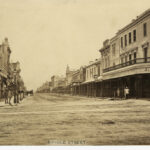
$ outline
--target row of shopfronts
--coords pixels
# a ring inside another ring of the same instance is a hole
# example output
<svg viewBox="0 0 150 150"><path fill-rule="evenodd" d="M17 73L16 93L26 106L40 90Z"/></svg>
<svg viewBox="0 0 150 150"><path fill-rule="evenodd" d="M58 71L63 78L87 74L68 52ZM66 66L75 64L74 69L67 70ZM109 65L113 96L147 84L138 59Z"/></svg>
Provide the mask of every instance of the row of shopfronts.
<svg viewBox="0 0 150 150"><path fill-rule="evenodd" d="M127 86L129 89L129 97L132 98L149 98L150 96L150 76L149 69L147 72L147 67L142 66L145 73L142 71L136 74L135 75L133 70L133 74L130 74L123 76L112 78L102 79L102 76L100 79L96 79L92 81L86 82L86 80L83 82L74 81L72 80L71 84L67 86L59 86L54 88L53 90L49 91L50 92L64 94L68 94L76 96L77 95L78 96L97 97L107 97L120 98L124 98L124 90ZM131 67L135 67L134 65Z"/></svg>
<svg viewBox="0 0 150 150"><path fill-rule="evenodd" d="M120 98L124 98L124 91L125 87L128 87L130 91L129 93L129 97L132 98L149 98L150 96L150 74L137 74L139 75L134 75L122 77L120 78L112 79L104 81L97 81L84 84L76 85L72 86L72 95L84 96L91 97L107 97Z"/></svg>
<svg viewBox="0 0 150 150"><path fill-rule="evenodd" d="M65 80L66 82L60 86L52 86L51 92L58 93L64 93L74 95L93 97L107 97L124 98L125 94L125 88L129 88L129 98L150 98L150 10L147 10L123 28L119 30L113 38L105 40L101 49L99 50L100 54L100 59L96 59L95 61L89 63L88 65L84 66L77 70L71 70L67 65ZM51 85L55 85L54 83Z"/></svg>
<svg viewBox="0 0 150 150"><path fill-rule="evenodd" d="M125 94L125 88L127 87L129 90L129 97L134 98L150 98L150 10L146 10L145 12L140 15L129 24L123 28L119 30L113 38L105 40L103 43L103 46L99 51L101 55L100 68L101 71L99 77L93 81L89 82L86 81L81 83L75 84L72 87L73 95L79 95L99 97L114 97L123 98Z"/></svg>
<svg viewBox="0 0 150 150"><path fill-rule="evenodd" d="M150 62L145 63L137 64L136 64L118 69L119 70L110 71L103 73L103 77L100 73L99 76L95 78L90 78L93 80L86 80L87 73L85 69L89 66L86 66L82 69L85 70L83 74L80 73L80 71L75 71L75 72L71 74L72 78L67 86L65 82L62 83L65 83L60 85L62 86L55 86L55 88L52 87L52 83L50 84L50 88L51 90L49 92L74 95L92 97L107 97L120 98L124 98L124 91L127 86L129 89L129 97L132 98L149 98L150 96ZM98 65L97 67L101 67L101 64L100 66ZM94 66L96 64L94 63L93 63ZM90 64L91 67L93 65L91 64ZM100 60L99 63L100 65ZM82 77L84 76L85 78ZM64 82L64 77L63 80Z"/></svg>
<svg viewBox="0 0 150 150"><path fill-rule="evenodd" d="M149 98L150 96L150 73L141 73L137 74L133 74L116 78L113 78L104 80L101 78L100 80L98 79L88 82L72 82L69 86L65 86L57 87L52 91L51 92L55 93L68 94L81 96L94 97L107 97L120 98L124 98L124 91L126 87L128 87L130 92L129 93L129 97L132 98Z"/></svg>

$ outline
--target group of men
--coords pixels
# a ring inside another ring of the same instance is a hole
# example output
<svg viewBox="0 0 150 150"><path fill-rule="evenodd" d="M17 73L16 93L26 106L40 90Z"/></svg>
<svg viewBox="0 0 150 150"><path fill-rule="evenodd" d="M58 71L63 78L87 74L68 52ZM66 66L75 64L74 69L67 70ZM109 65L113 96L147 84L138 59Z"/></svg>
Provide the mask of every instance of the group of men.
<svg viewBox="0 0 150 150"><path fill-rule="evenodd" d="M128 87L126 85L123 92L124 92L123 95L124 93L124 98L127 99L129 98L129 93L130 91ZM118 87L116 93L117 91L117 97L120 97L120 89ZM116 97L116 94L114 92L114 97Z"/></svg>
<svg viewBox="0 0 150 150"><path fill-rule="evenodd" d="M5 104L7 104L12 105L11 100L14 95L14 92L9 88L5 88L4 93Z"/></svg>
<svg viewBox="0 0 150 150"><path fill-rule="evenodd" d="M22 92L18 90L14 87L12 86L7 86L9 87L5 87L3 97L4 95L5 103L6 104L8 104L12 106L12 101L11 101L14 96L14 102L15 104L19 103L19 100L22 100L24 96L24 92Z"/></svg>

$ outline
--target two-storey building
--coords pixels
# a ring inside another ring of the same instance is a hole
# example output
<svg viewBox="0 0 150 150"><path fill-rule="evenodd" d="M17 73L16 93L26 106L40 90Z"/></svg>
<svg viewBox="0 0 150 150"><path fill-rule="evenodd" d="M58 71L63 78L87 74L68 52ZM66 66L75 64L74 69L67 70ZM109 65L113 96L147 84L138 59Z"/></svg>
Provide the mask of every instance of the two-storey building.
<svg viewBox="0 0 150 150"><path fill-rule="evenodd" d="M80 69L76 70L72 75L72 94L75 95L85 95L85 88L83 84L81 84L85 81L86 71L85 67L86 68L85 66L81 66Z"/></svg>
<svg viewBox="0 0 150 150"><path fill-rule="evenodd" d="M98 78L100 75L100 59L96 59L95 61L91 61L85 68L86 71L85 72L86 76L85 74L85 82L81 83L85 86L84 89L84 95L89 96L97 96L98 92L97 90L98 90L97 82Z"/></svg>
<svg viewBox="0 0 150 150"><path fill-rule="evenodd" d="M104 96L114 96L123 97L124 93L124 87L128 87L130 91L130 97L150 97L150 91L149 93L150 85L150 49L149 45L150 41L150 9L140 15L135 19L133 19L131 23L127 25L123 28L119 30L113 38L109 40L109 45L108 43L106 44L110 46L103 45L103 48L100 49L101 54L103 61L102 60L103 72L103 84L104 93L103 91Z"/></svg>
<svg viewBox="0 0 150 150"><path fill-rule="evenodd" d="M72 84L72 75L77 71L73 69L69 69L71 68L67 65L66 72L66 90L65 90L67 94L71 94L72 92L72 86L71 88Z"/></svg>
<svg viewBox="0 0 150 150"><path fill-rule="evenodd" d="M56 92L55 93L59 92L63 92L67 89L65 89L66 85L66 78L62 76L55 75L51 77L51 78L52 92Z"/></svg>
<svg viewBox="0 0 150 150"><path fill-rule="evenodd" d="M1 45L0 46L0 98L3 97L4 90L6 90L3 88L7 86L7 80L9 75L9 71L10 57L11 51L9 45L8 40L6 37L5 39Z"/></svg>

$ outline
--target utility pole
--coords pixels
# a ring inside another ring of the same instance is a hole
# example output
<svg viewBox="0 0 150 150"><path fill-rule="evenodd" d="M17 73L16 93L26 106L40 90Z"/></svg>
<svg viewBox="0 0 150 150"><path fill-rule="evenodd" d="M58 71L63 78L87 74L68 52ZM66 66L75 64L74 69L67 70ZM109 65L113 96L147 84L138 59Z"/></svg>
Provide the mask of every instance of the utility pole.
<svg viewBox="0 0 150 150"><path fill-rule="evenodd" d="M15 68L14 73L14 103L17 104L18 103L17 100L17 92L16 94L17 90L17 86L16 77L17 72Z"/></svg>

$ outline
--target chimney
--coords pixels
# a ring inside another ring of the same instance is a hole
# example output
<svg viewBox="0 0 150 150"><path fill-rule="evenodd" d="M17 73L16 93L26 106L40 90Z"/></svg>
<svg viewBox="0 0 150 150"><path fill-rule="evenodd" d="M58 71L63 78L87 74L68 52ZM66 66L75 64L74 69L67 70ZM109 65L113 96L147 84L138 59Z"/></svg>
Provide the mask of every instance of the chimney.
<svg viewBox="0 0 150 150"><path fill-rule="evenodd" d="M5 42L8 42L8 38L6 36L5 38Z"/></svg>
<svg viewBox="0 0 150 150"><path fill-rule="evenodd" d="M7 37L5 38L3 43L5 44L3 45L8 45L8 38Z"/></svg>
<svg viewBox="0 0 150 150"><path fill-rule="evenodd" d="M89 64L92 64L93 62L94 61L89 61Z"/></svg>

